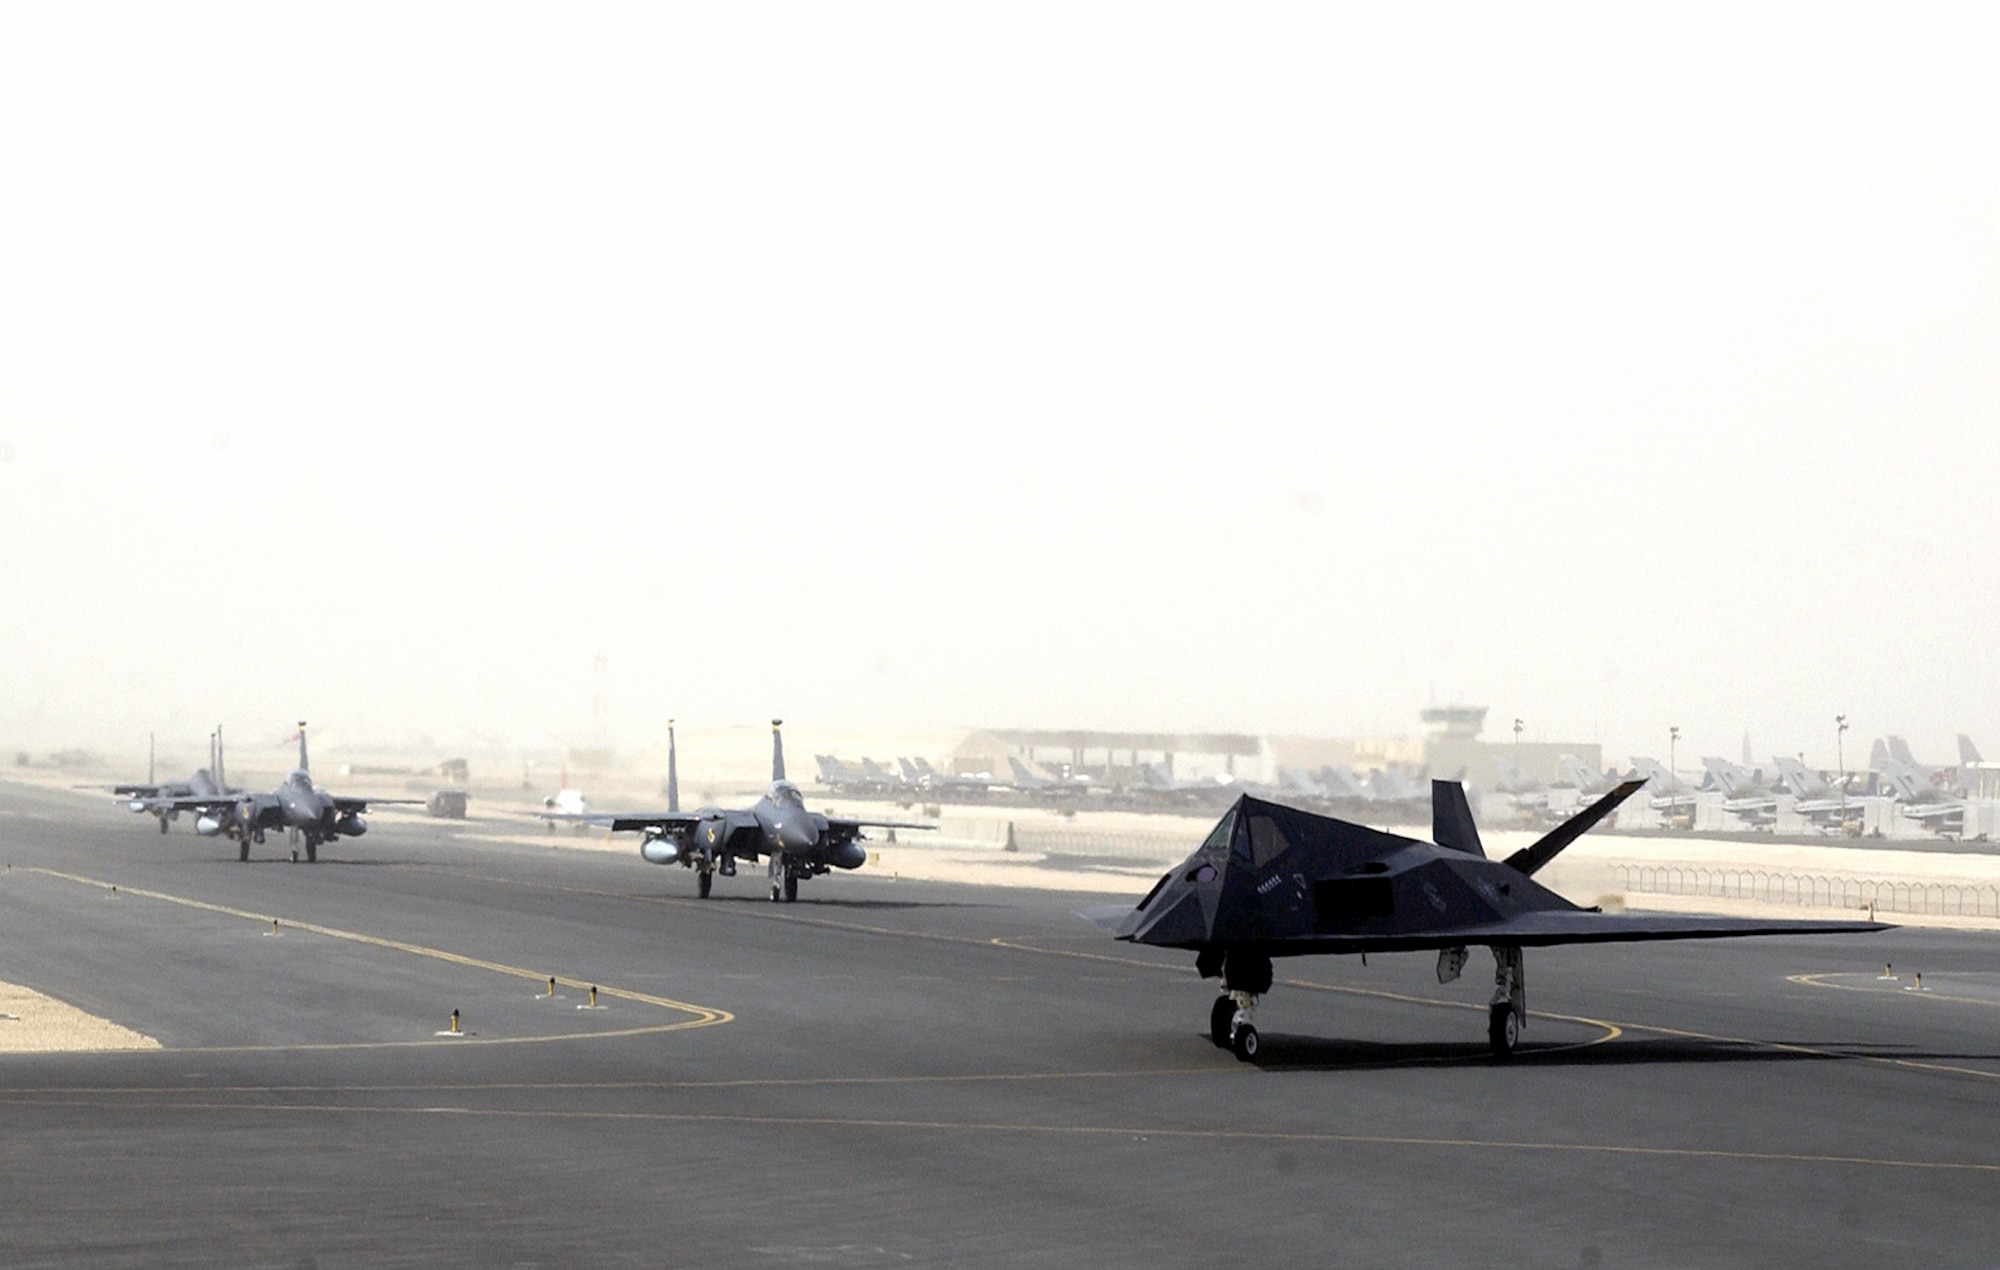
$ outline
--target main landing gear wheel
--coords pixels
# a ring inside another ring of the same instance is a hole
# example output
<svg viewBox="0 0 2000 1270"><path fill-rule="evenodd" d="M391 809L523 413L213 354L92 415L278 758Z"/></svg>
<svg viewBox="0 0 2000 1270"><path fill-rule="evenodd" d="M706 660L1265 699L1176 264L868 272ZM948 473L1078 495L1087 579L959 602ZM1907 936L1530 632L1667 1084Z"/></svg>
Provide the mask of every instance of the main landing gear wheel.
<svg viewBox="0 0 2000 1270"><path fill-rule="evenodd" d="M250 847L249 839L247 837L239 840L239 861L247 862L249 857Z"/></svg>
<svg viewBox="0 0 2000 1270"><path fill-rule="evenodd" d="M165 834L169 832L168 819L163 816L158 819L160 833Z"/></svg>
<svg viewBox="0 0 2000 1270"><path fill-rule="evenodd" d="M705 899L709 897L712 884L712 873L702 870L698 875L698 896Z"/></svg>
<svg viewBox="0 0 2000 1270"><path fill-rule="evenodd" d="M771 882L771 900L774 902L779 902L783 899L782 889L782 885L775 877Z"/></svg>
<svg viewBox="0 0 2000 1270"><path fill-rule="evenodd" d="M1227 996L1220 996L1212 1007L1210 1019L1210 1035L1213 1042L1217 1047L1227 1049L1231 1047L1230 1031L1237 1007L1233 999Z"/></svg>
<svg viewBox="0 0 2000 1270"><path fill-rule="evenodd" d="M1259 1039L1257 1031L1252 1025L1246 1023L1237 1027L1231 1042L1231 1050L1240 1061L1249 1062L1255 1059L1259 1050Z"/></svg>
<svg viewBox="0 0 2000 1270"><path fill-rule="evenodd" d="M308 863L316 863L316 854L317 844L308 838L305 847L306 858Z"/></svg>
<svg viewBox="0 0 2000 1270"><path fill-rule="evenodd" d="M798 889L798 878L795 874L787 873L783 885L784 899L787 903L796 901Z"/></svg>
<svg viewBox="0 0 2000 1270"><path fill-rule="evenodd" d="M1489 1009L1489 1045L1495 1059L1504 1061L1513 1058L1519 1039L1519 1017L1510 1004L1494 1004Z"/></svg>

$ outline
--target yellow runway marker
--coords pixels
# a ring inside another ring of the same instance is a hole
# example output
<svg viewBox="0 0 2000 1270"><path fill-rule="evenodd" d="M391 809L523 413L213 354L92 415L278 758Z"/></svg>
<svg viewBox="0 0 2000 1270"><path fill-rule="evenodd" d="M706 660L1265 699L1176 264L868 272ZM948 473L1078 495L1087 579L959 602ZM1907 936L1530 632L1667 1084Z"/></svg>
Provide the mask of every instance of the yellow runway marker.
<svg viewBox="0 0 2000 1270"><path fill-rule="evenodd" d="M608 1031L595 1031L524 1037L466 1038L457 1045L525 1044L588 1039L602 1039L691 1030L730 1022L735 1017L730 1012L627 989L603 987L594 989L604 995L692 1016L684 1021ZM544 973L404 941L291 919L286 929L436 960L460 966L542 983ZM453 1043L432 1040L399 1042L342 1042L277 1046L229 1046L191 1047L173 1052L239 1052L277 1049L306 1051L414 1047ZM166 893L127 887L120 895L144 898L199 911L251 921L261 926L278 922L276 917ZM27 865L22 871L109 891L114 885L94 878ZM593 987L585 981L557 978L557 982L580 989Z"/></svg>

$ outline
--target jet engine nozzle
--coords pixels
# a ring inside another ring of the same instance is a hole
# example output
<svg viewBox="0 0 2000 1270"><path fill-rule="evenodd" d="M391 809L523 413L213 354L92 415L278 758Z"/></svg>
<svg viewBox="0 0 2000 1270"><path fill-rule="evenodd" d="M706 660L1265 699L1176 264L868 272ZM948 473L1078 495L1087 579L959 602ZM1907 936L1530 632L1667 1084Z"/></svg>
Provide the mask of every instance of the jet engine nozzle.
<svg viewBox="0 0 2000 1270"><path fill-rule="evenodd" d="M363 835L367 830L367 825L364 819L357 813L349 813L338 820L334 826L337 833L347 836L356 837Z"/></svg>
<svg viewBox="0 0 2000 1270"><path fill-rule="evenodd" d="M851 840L840 844L832 849L829 855L830 862L836 866L845 869L854 869L866 864L868 853L862 842Z"/></svg>
<svg viewBox="0 0 2000 1270"><path fill-rule="evenodd" d="M195 820L194 827L197 834L205 837L214 836L222 831L223 826L221 821L216 817L209 815L202 815Z"/></svg>
<svg viewBox="0 0 2000 1270"><path fill-rule="evenodd" d="M664 835L649 835L643 839L640 845L640 853L643 859L650 863L666 865L678 862L681 856L680 844L674 838Z"/></svg>

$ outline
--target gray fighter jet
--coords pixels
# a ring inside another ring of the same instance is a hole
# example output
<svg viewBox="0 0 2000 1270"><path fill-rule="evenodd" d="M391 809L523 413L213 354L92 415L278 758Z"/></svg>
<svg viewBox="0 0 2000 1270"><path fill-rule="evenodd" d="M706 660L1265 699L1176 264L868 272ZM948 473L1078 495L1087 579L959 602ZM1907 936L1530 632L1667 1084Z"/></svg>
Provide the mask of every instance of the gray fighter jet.
<svg viewBox="0 0 2000 1270"><path fill-rule="evenodd" d="M713 875L735 876L737 860L767 859L772 900L795 901L799 880L827 873L830 868L855 869L867 861L860 831L865 827L920 829L935 828L924 824L829 817L806 809L800 789L785 777L780 720L773 720L772 781L765 794L751 807L733 810L710 806L685 814L678 809L677 760L670 722L669 808L664 812L591 814L591 821L608 823L612 832L641 832L640 855L648 862L696 869L698 895L709 897Z"/></svg>
<svg viewBox="0 0 2000 1270"><path fill-rule="evenodd" d="M1158 882L1136 907L1123 913L1088 913L1122 940L1193 951L1200 976L1220 979L1222 991L1210 1014L1210 1038L1246 1061L1257 1056L1259 1040L1251 1015L1273 982L1273 958L1298 955L1437 950L1440 983L1457 979L1472 945L1490 947L1497 966L1489 1013L1489 1044L1497 1059L1513 1055L1525 1020L1524 948L1562 944L1766 935L1871 932L1888 928L1878 923L1608 913L1579 907L1533 881L1534 874L1644 784L1627 781L1531 845L1500 862L1486 858L1462 785L1433 780L1433 843L1407 838L1245 796L1225 814L1197 851Z"/></svg>
<svg viewBox="0 0 2000 1270"><path fill-rule="evenodd" d="M212 795L193 795L171 799L174 811L190 811L196 815L196 831L206 836L225 834L239 841L239 860L248 861L251 843L262 844L269 829L297 831L302 839L307 862L316 862L318 846L342 836L359 837L367 831L363 815L374 805L423 804L422 798L370 798L333 795L315 788L310 774L304 721L299 722L299 764L271 793L226 792Z"/></svg>
<svg viewBox="0 0 2000 1270"><path fill-rule="evenodd" d="M189 799L222 799L239 792L229 788L224 781L221 730L219 726L209 737L210 759L209 766L195 771L186 782L155 783L150 747L148 783L113 786L113 794L126 800L130 810L136 814L150 814L157 817L161 834L169 833L169 824L179 817L178 801Z"/></svg>

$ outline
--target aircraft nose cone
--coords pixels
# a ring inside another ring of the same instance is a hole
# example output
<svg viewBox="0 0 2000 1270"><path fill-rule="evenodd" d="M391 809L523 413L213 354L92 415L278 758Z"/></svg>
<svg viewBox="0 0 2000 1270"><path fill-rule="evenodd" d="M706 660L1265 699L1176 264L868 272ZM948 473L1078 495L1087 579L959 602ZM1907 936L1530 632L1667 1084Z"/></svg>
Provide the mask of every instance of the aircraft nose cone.
<svg viewBox="0 0 2000 1270"><path fill-rule="evenodd" d="M815 827L788 819L779 823L777 835L782 848L789 852L808 851L816 845L818 836Z"/></svg>

